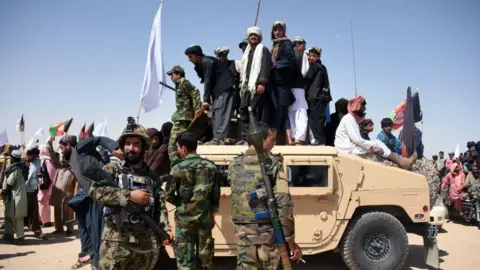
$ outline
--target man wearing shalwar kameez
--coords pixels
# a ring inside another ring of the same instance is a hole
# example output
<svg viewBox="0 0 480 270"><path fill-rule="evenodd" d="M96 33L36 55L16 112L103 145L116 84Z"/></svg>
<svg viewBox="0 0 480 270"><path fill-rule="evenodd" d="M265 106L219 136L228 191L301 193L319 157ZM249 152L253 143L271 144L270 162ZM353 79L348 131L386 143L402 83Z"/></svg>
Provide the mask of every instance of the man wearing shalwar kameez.
<svg viewBox="0 0 480 270"><path fill-rule="evenodd" d="M288 112L286 135L288 144L304 144L307 136L308 120L308 112L307 114L308 107L305 94L304 82L304 78L308 69L309 64L305 52L306 41L302 38L297 36L293 41L296 64L296 75L294 87L291 90L296 101L289 107Z"/></svg>
<svg viewBox="0 0 480 270"><path fill-rule="evenodd" d="M328 75L327 71L320 59L322 50L319 48L315 47L308 50L308 57L310 65L307 73L305 77L305 88L308 105L308 115L310 139L310 143L313 145L325 145L326 141L325 123L327 116L327 107L330 101L332 100Z"/></svg>
<svg viewBox="0 0 480 270"><path fill-rule="evenodd" d="M286 131L289 117L289 107L296 101L292 91L296 83L297 73L297 67L293 45L286 35L286 23L279 21L275 21L272 26L271 37L273 43L272 50L272 60L273 64L272 75L272 80L274 84L274 92L277 103L277 107L271 121L271 127L273 130L276 138L277 133ZM291 126L295 126L295 121L292 121ZM294 110L297 107L293 107Z"/></svg>
<svg viewBox="0 0 480 270"><path fill-rule="evenodd" d="M248 114L248 107L251 106L255 117L257 121L269 124L274 106L272 89L269 85L269 78L272 65L270 51L261 43L262 39L262 33L259 27L254 26L247 29L247 34L249 42L242 59L241 66L242 68L240 94L241 102L239 112L241 119L243 123L242 128L242 140L246 141L247 130L249 117Z"/></svg>
<svg viewBox="0 0 480 270"><path fill-rule="evenodd" d="M25 189L25 182L28 175L28 167L21 160L22 153L15 149L11 154L11 164L5 171L5 177L2 188L3 189L3 193L5 209L5 233L2 239L9 241L13 241L13 234L15 232L20 243L23 243L24 235L24 219L27 215L27 195Z"/></svg>
<svg viewBox="0 0 480 270"><path fill-rule="evenodd" d="M42 233L41 224L38 206L39 178L38 178L41 174L41 166L39 156L39 152L38 148L32 146L26 148L25 162L29 168L28 178L25 184L25 188L27 193L27 217L25 217L25 225L33 231L35 237L45 240L48 238Z"/></svg>

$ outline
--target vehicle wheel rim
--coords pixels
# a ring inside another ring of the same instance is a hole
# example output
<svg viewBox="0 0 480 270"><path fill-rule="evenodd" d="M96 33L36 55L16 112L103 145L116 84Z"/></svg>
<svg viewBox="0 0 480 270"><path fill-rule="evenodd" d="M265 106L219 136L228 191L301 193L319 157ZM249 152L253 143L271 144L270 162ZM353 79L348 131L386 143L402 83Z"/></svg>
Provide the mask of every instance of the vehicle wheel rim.
<svg viewBox="0 0 480 270"><path fill-rule="evenodd" d="M390 251L390 242L385 234L377 232L368 235L365 238L363 248L365 256L369 259L373 261L382 261L387 258Z"/></svg>

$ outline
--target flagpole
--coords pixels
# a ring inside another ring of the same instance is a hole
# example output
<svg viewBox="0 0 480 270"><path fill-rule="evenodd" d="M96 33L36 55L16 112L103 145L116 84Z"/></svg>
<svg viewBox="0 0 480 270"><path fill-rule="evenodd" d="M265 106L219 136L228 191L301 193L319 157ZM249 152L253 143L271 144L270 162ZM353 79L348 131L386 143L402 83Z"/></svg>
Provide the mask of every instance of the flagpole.
<svg viewBox="0 0 480 270"><path fill-rule="evenodd" d="M257 7L255 20L254 25L255 26L257 25L259 13L261 2L261 0L258 0L258 2Z"/></svg>
<svg viewBox="0 0 480 270"><path fill-rule="evenodd" d="M354 70L354 74L355 92L355 96L357 96L358 95L357 88L356 68L355 53L354 44L353 27L352 20L350 20L351 36L352 48L353 64Z"/></svg>
<svg viewBox="0 0 480 270"><path fill-rule="evenodd" d="M137 117L137 124L139 124L139 119L141 112L143 97L140 101L139 109L138 110L137 115L136 119Z"/></svg>

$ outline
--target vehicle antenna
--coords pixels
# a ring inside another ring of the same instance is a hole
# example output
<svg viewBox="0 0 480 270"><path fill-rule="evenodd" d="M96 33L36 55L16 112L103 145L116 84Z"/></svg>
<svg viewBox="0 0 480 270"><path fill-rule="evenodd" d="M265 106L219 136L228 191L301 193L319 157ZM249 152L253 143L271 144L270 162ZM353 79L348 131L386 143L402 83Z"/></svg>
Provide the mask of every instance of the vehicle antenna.
<svg viewBox="0 0 480 270"><path fill-rule="evenodd" d="M358 95L357 88L356 68L355 54L354 43L353 27L352 20L350 20L351 32L352 51L353 60L354 74L355 92L355 96L357 96Z"/></svg>

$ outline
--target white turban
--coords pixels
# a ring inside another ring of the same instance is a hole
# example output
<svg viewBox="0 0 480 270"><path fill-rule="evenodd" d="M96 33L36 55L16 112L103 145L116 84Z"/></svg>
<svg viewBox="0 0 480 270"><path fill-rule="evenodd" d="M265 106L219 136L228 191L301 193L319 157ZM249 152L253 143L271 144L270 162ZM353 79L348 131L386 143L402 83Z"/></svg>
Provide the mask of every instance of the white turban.
<svg viewBox="0 0 480 270"><path fill-rule="evenodd" d="M22 157L22 153L18 150L13 150L11 154L12 157L19 159Z"/></svg>
<svg viewBox="0 0 480 270"><path fill-rule="evenodd" d="M220 47L215 50L215 55L219 55L217 54L222 53L228 54L229 52L229 48L227 47Z"/></svg>
<svg viewBox="0 0 480 270"><path fill-rule="evenodd" d="M255 34L259 36L262 36L262 33L260 28L256 26L255 26L248 28L247 32L247 36L249 36L251 34Z"/></svg>

